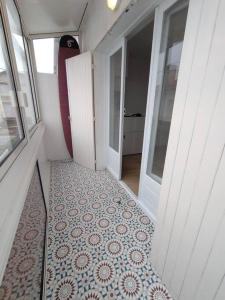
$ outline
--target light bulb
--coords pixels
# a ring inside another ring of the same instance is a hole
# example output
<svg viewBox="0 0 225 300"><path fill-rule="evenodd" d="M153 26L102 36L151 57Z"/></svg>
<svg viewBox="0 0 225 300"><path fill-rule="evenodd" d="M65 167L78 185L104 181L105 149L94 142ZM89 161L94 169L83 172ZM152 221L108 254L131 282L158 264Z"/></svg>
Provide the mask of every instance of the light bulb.
<svg viewBox="0 0 225 300"><path fill-rule="evenodd" d="M107 4L109 9L114 10L118 7L119 3L119 0L107 0Z"/></svg>

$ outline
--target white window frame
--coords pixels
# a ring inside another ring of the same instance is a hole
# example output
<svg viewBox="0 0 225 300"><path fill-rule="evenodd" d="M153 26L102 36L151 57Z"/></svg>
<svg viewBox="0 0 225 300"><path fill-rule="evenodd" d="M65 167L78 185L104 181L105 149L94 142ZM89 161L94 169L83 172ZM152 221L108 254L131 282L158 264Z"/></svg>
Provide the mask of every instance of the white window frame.
<svg viewBox="0 0 225 300"><path fill-rule="evenodd" d="M10 69L14 88L15 88L16 98L18 105L22 128L24 135L24 137L17 146L9 155L5 160L0 167L0 182L3 180L6 174L13 164L18 157L24 149L30 142L35 132L41 125L42 117L41 119L41 114L38 90L37 87L37 74L36 65L33 46L33 39L42 38L47 38L51 37L54 38L60 37L66 34L77 36L80 45L79 32L75 31L69 32L64 32L47 34L29 35L26 31L17 3L14 1L19 16L23 37L26 41L24 42L25 52L30 80L31 87L32 93L32 100L34 107L36 123L31 130L28 130L24 107L23 104L23 96L21 92L19 79L13 44L12 41L11 34L8 17L6 6L6 0L0 0L0 17L2 21L4 31L8 54L11 70Z"/></svg>
<svg viewBox="0 0 225 300"><path fill-rule="evenodd" d="M2 0L1 3L1 9L3 21L3 23L6 33L10 57L12 64L13 73L15 78L17 92L20 92L21 90L20 82L18 73L16 60L15 55L12 38L10 28L6 3L7 5L7 0ZM29 63L27 55L28 56L29 55L26 50L26 46L24 41L23 40L24 44L26 60L28 71L30 84L31 86L32 100L35 116L36 123L35 123L31 129L28 129L27 124L26 118L24 118L24 122L26 134L28 139L30 139L36 130L38 126L38 116L36 113L36 104L35 104L37 96L33 93L32 82L31 84L32 77L29 70ZM15 1L13 0L15 4L18 14L20 22L23 38L24 38L28 37L24 29L24 25L17 5ZM35 84L34 81L33 84ZM21 97L22 99L22 94Z"/></svg>
<svg viewBox="0 0 225 300"><path fill-rule="evenodd" d="M5 36L6 46L7 48L9 61L10 65L10 69L12 81L14 87L16 99L18 104L19 113L21 118L21 125L24 135L24 137L20 142L15 149L13 149L11 153L6 158L2 163L0 167L0 182L4 177L4 176L15 160L19 155L28 142L27 133L25 127L25 114L24 109L21 104L19 97L18 98L17 87L12 62L10 55L10 51L8 41L8 37L6 29L4 22L4 19L2 14L2 10L0 10L0 14L1 22L2 20L3 29ZM3 7L0 4L0 9Z"/></svg>

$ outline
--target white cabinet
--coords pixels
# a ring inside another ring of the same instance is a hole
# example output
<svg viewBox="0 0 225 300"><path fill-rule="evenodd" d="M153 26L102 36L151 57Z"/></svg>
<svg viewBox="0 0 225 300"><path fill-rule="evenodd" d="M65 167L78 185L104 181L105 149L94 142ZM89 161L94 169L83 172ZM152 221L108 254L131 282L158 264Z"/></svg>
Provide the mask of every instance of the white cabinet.
<svg viewBox="0 0 225 300"><path fill-rule="evenodd" d="M144 128L145 117L124 117L124 127L123 148L123 155L125 155L141 153L142 151L143 140Z"/></svg>

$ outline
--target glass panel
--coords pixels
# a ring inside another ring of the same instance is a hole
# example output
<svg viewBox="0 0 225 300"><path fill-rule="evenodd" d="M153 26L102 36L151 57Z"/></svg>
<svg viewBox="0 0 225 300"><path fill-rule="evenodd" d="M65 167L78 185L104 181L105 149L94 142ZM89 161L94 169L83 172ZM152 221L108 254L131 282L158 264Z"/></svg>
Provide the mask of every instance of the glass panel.
<svg viewBox="0 0 225 300"><path fill-rule="evenodd" d="M24 38L24 40L25 50L27 54L28 70L30 75L32 90L34 99L35 99L34 103L35 107L36 119L37 121L40 120L40 114L38 104L37 92L35 84L34 73L33 66L31 62L31 57L27 38Z"/></svg>
<svg viewBox="0 0 225 300"><path fill-rule="evenodd" d="M36 123L35 113L30 79L28 69L26 55L24 46L23 35L21 27L20 19L15 5L13 0L7 0L7 11L9 19L10 30L12 37L13 46L15 53L17 67L19 74L19 79L22 92L26 93L27 107L25 108L25 112L27 121L28 129L32 129L32 128Z"/></svg>
<svg viewBox="0 0 225 300"><path fill-rule="evenodd" d="M119 150L119 136L120 114L120 107L121 85L121 73L122 53L122 49L119 49L116 53L111 56L110 61L110 130L109 135L110 139L109 144L114 150L118 152Z"/></svg>
<svg viewBox="0 0 225 300"><path fill-rule="evenodd" d="M163 174L165 160L172 115L177 82L181 56L185 30L188 7L183 4L182 8L177 5L168 11L165 16L163 31L163 35L161 45L157 78L156 94L153 118L149 156L147 170L147 174L159 182L160 182Z"/></svg>
<svg viewBox="0 0 225 300"><path fill-rule="evenodd" d="M37 72L40 73L44 73L53 74L54 72L54 49L55 47L54 38L48 38L44 39L38 39L33 41L35 56Z"/></svg>
<svg viewBox="0 0 225 300"><path fill-rule="evenodd" d="M33 97L35 101L34 102L35 113L36 117L36 121L40 120L40 114L38 104L36 87L34 83L35 82L34 77L34 75L33 66L31 62L31 58L30 51L28 43L28 39L24 37L23 41L24 41L25 50L27 54L27 59L28 71L30 75L30 79L32 90Z"/></svg>
<svg viewBox="0 0 225 300"><path fill-rule="evenodd" d="M9 155L17 146L24 137L21 120L19 113L19 110L16 98L15 90L12 78L7 49L3 28L1 21L0 22L0 166L3 162Z"/></svg>

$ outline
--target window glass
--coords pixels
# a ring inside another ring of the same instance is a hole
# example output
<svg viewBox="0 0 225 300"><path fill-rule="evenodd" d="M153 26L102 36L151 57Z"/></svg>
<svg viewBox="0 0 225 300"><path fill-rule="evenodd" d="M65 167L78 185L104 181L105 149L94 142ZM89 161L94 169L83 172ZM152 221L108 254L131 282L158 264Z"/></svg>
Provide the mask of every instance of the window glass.
<svg viewBox="0 0 225 300"><path fill-rule="evenodd" d="M28 52L27 58L29 74L30 74L32 90L34 99L36 100L34 102L35 108L36 117L37 121L40 120L40 113L38 103L37 90L36 90L34 74L34 69L32 63L30 52L27 39L25 38L24 39L25 50L27 54Z"/></svg>
<svg viewBox="0 0 225 300"><path fill-rule="evenodd" d="M9 155L17 146L24 137L20 115L14 86L12 78L7 49L4 33L1 20L0 23L0 166L3 162Z"/></svg>
<svg viewBox="0 0 225 300"><path fill-rule="evenodd" d="M154 108L152 129L151 136L149 155L147 170L147 174L159 182L160 182L163 174L168 141L171 122L176 89L181 56L185 31L187 14L188 9L186 5L181 7L179 3L166 13L164 22L163 33L159 58L160 62L159 63L157 77L156 96Z"/></svg>
<svg viewBox="0 0 225 300"><path fill-rule="evenodd" d="M120 116L120 110L121 88L121 73L122 53L122 49L119 49L117 52L110 57L110 127L109 138L110 136L109 144L114 150L118 152L119 150L119 138Z"/></svg>
<svg viewBox="0 0 225 300"><path fill-rule="evenodd" d="M55 55L54 54L55 47L54 38L47 38L45 39L37 39L33 41L35 56L37 72L40 73L44 73L53 74L54 72Z"/></svg>
<svg viewBox="0 0 225 300"><path fill-rule="evenodd" d="M9 20L10 30L12 37L13 46L15 54L16 62L19 75L19 79L22 93L23 92L26 99L26 104L25 111L28 128L30 130L36 123L35 113L34 106L33 97L31 87L31 83L29 75L26 55L24 46L23 35L21 27L20 19L15 5L13 0L7 0L7 11Z"/></svg>

